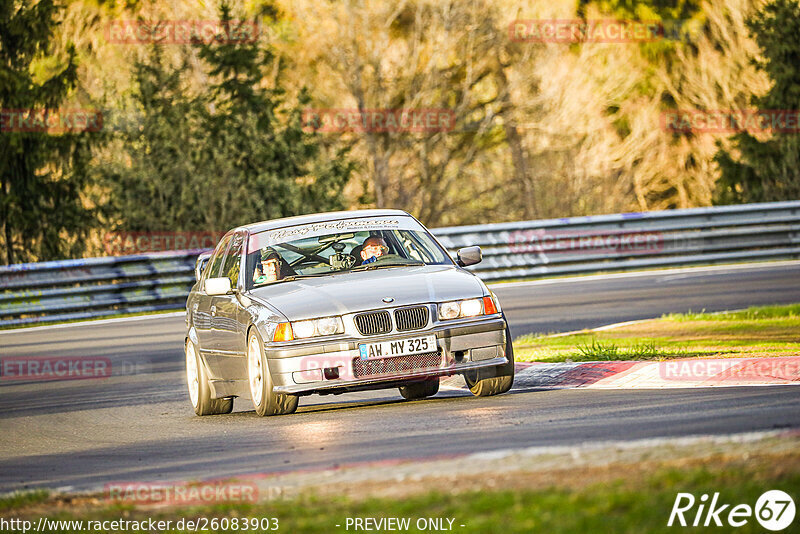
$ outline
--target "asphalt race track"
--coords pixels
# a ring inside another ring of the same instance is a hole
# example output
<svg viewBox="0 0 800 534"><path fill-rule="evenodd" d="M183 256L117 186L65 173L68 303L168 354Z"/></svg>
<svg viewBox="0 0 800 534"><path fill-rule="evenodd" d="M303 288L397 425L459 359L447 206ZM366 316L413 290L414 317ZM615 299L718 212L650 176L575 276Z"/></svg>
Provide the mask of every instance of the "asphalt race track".
<svg viewBox="0 0 800 534"><path fill-rule="evenodd" d="M94 356L109 358L113 371L111 378L31 383L0 378L0 493L38 487L81 490L101 487L108 482L159 481L216 478L230 475L332 467L357 462L412 458L542 445L566 445L597 441L800 428L800 387L789 386L662 390L536 390L517 386L508 394L491 398L473 398L468 391L444 390L432 399L406 403L395 390L322 397L303 397L296 415L270 418L256 417L248 399L236 401L234 414L196 418L189 403L183 372L184 317L172 316L0 333L0 357ZM567 331L676 312L731 309L763 304L800 302L800 262L666 271L497 285L493 286L511 323L512 334Z"/></svg>

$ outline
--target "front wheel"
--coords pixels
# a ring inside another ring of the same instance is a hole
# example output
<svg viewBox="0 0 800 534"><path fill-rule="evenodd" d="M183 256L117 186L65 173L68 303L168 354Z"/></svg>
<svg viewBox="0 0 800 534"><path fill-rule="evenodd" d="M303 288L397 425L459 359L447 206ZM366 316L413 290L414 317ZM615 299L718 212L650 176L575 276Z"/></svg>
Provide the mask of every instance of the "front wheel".
<svg viewBox="0 0 800 534"><path fill-rule="evenodd" d="M260 416L292 414L297 410L299 398L295 395L290 395L273 392L273 384L263 349L264 345L257 332L253 329L248 336L248 349L247 353L248 367L248 378L251 396L256 413Z"/></svg>
<svg viewBox="0 0 800 534"><path fill-rule="evenodd" d="M501 394L510 390L513 384L514 376L514 360L513 347L510 332L508 326L506 326L506 346L505 351L508 362L498 366L466 372L464 376L467 385L474 396L491 396Z"/></svg>
<svg viewBox="0 0 800 534"><path fill-rule="evenodd" d="M186 367L187 383L191 403L197 415L202 415L227 414L232 412L233 406L233 399L212 399L211 392L206 372L195 346L191 340L187 340L185 345Z"/></svg>

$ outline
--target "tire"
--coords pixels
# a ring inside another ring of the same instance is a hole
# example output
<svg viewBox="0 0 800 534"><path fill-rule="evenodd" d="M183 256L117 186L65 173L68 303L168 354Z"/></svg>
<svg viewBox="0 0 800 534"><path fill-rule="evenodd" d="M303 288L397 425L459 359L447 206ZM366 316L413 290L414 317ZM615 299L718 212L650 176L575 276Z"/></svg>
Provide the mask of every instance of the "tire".
<svg viewBox="0 0 800 534"><path fill-rule="evenodd" d="M506 356L509 362L498 366L466 372L464 376L467 385L473 395L478 396L491 396L501 394L510 390L513 384L514 376L514 360L513 347L510 332L508 326L506 326Z"/></svg>
<svg viewBox="0 0 800 534"><path fill-rule="evenodd" d="M227 414L232 412L233 408L233 399L212 399L211 392L206 371L194 344L191 340L187 340L185 345L186 367L187 385L189 392L190 401L197 415L202 416L206 415Z"/></svg>
<svg viewBox="0 0 800 534"><path fill-rule="evenodd" d="M273 392L273 384L264 352L264 344L257 332L254 328L248 335L247 354L248 380L251 397L256 413L260 416L266 416L292 414L297 410L299 400L298 396Z"/></svg>
<svg viewBox="0 0 800 534"><path fill-rule="evenodd" d="M440 383L438 377L427 379L423 381L411 383L407 385L398 387L400 393L406 400L414 400L432 396L438 392Z"/></svg>

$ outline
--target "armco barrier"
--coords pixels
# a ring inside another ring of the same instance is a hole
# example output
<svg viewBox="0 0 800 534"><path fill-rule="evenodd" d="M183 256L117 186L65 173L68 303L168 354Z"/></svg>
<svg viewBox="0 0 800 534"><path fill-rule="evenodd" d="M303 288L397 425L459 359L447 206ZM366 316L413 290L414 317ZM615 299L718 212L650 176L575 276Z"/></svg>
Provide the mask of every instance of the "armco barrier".
<svg viewBox="0 0 800 534"><path fill-rule="evenodd" d="M800 201L610 215L440 228L432 231L451 253L464 246L481 245L485 260L471 268L485 281L687 265L800 258ZM0 326L8 326L81 319L121 313L181 309L194 279L193 268L198 251L178 251L143 255L96 258L0 266Z"/></svg>
<svg viewBox="0 0 800 534"><path fill-rule="evenodd" d="M177 251L152 254L70 260L0 266L0 326L53 322L90 318L121 313L136 313L183 308L189 290L194 281L194 264L199 251Z"/></svg>
<svg viewBox="0 0 800 534"><path fill-rule="evenodd" d="M473 269L485 281L672 266L733 262L749 260L771 260L800 258L800 201L608 215L457 227L436 229L434 233L451 252L463 246L481 245L485 259Z"/></svg>

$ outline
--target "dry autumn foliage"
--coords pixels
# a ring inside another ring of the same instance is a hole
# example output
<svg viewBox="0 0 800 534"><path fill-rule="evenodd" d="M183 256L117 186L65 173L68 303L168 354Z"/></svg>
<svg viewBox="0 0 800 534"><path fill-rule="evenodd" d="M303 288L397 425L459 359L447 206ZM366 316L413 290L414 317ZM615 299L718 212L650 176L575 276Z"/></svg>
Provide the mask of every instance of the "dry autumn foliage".
<svg viewBox="0 0 800 534"><path fill-rule="evenodd" d="M321 2L317 0L276 0L277 18L262 15L266 0L231 1L240 18L260 17L264 32L280 59L282 84L292 92L308 86L316 109L391 109L446 108L457 118L452 129L418 132L355 131L322 133L327 144L349 146L360 168L346 190L350 207L395 207L409 210L433 226L710 205L718 171L713 161L716 140L726 140L727 134L679 135L661 128L661 113L667 109L728 109L746 106L750 95L766 92L770 81L750 63L758 50L743 24L747 15L760 6L761 0L717 0L701 2L688 38L657 47L635 43L590 43L578 44L515 42L509 38L509 23L521 19L576 19L578 2L561 0L553 2L470 0L447 2L428 0ZM129 84L131 63L144 54L144 47L107 43L103 32L109 21L123 19L214 19L216 6L191 0L143 3L131 8L85 0L70 2L60 31L63 42L75 41L82 59L80 100L121 106ZM587 18L610 18L591 2L584 13ZM173 47L169 53L193 59L190 47ZM206 81L199 73L190 82L201 88Z"/></svg>

